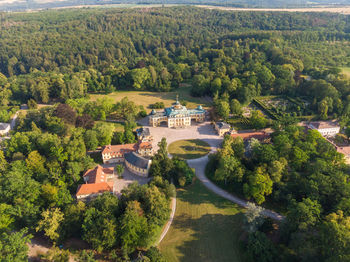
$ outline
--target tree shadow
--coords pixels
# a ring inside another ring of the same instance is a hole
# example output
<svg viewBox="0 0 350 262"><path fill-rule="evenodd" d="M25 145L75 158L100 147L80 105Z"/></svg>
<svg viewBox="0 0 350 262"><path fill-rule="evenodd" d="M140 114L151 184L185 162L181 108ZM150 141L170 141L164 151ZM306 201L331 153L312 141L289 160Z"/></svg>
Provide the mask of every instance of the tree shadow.
<svg viewBox="0 0 350 262"><path fill-rule="evenodd" d="M213 147L214 146L219 147L222 143L223 139L222 137L218 137L216 138L204 138L202 139L201 137L201 140L207 143L211 146Z"/></svg>
<svg viewBox="0 0 350 262"><path fill-rule="evenodd" d="M206 135L217 135L217 134L214 129L211 125L199 125L197 129L199 134Z"/></svg>
<svg viewBox="0 0 350 262"><path fill-rule="evenodd" d="M208 151L208 148L203 147L199 146L180 146L181 149L188 151L193 151L202 152L206 153L209 152L210 148Z"/></svg>
<svg viewBox="0 0 350 262"><path fill-rule="evenodd" d="M192 185L178 191L177 198L180 204L185 206L188 209L182 213L177 213L172 224L173 230L175 231L173 236L170 233L169 237L179 237L180 239L179 244L173 247L179 261L184 262L201 261L227 261L234 262L243 261L243 252L241 249L240 240L243 233L243 214L240 208L235 204L218 196L207 189L199 181L195 181ZM211 204L215 209L206 205ZM204 214L197 216L197 212ZM231 210L235 208L238 210Z"/></svg>
<svg viewBox="0 0 350 262"><path fill-rule="evenodd" d="M174 230L179 230L188 238L182 242L180 246L174 247L177 251L176 253L180 254L179 260L183 262L202 261L242 261L242 257L239 243L240 237L243 233L242 226L242 214L229 215L219 214L203 214L199 219L194 219L187 215L176 218L173 223Z"/></svg>
<svg viewBox="0 0 350 262"><path fill-rule="evenodd" d="M200 158L206 155L207 154L192 153L176 154L173 153L172 156L177 157L184 160L191 160Z"/></svg>

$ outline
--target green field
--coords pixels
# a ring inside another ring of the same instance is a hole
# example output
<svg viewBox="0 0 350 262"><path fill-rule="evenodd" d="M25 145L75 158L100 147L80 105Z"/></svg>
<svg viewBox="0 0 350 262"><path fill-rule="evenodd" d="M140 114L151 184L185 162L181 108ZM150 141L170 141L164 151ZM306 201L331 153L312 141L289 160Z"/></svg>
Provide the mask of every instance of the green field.
<svg viewBox="0 0 350 262"><path fill-rule="evenodd" d="M171 92L160 92L138 91L122 91L114 92L110 94L106 95L102 94L91 94L90 99L94 101L99 98L108 96L108 97L112 98L115 102L120 101L123 97L127 97L138 105L143 105L147 112L149 112L152 110L148 106L157 102L163 102L167 108L175 102L177 93L179 96L179 100L183 102L183 100L187 102L187 108L194 108L201 104L204 107L209 107L211 102L204 98L200 98L192 97L189 92L190 88L187 84L185 87L180 88L175 91Z"/></svg>
<svg viewBox="0 0 350 262"><path fill-rule="evenodd" d="M175 217L170 229L166 236L160 244L159 248L169 262L192 262L196 261L205 262L214 262L218 261L223 262L237 262L244 261L243 253L240 247L239 239L242 233L242 209L228 201L207 190L198 180L193 185L185 189L179 190L177 194L177 203Z"/></svg>
<svg viewBox="0 0 350 262"><path fill-rule="evenodd" d="M113 122L101 121L95 121L95 123L101 123L99 122L107 123L114 126L115 128L115 130L113 131L118 132L123 132L124 130L124 124L122 123Z"/></svg>
<svg viewBox="0 0 350 262"><path fill-rule="evenodd" d="M197 139L191 139L189 140L182 140L176 141L172 143L168 146L168 150L169 152L172 156L176 156L183 159L194 159L199 158L209 153L211 149L209 144L201 140Z"/></svg>
<svg viewBox="0 0 350 262"><path fill-rule="evenodd" d="M350 67L343 67L339 68L341 69L343 74L349 77L350 77Z"/></svg>

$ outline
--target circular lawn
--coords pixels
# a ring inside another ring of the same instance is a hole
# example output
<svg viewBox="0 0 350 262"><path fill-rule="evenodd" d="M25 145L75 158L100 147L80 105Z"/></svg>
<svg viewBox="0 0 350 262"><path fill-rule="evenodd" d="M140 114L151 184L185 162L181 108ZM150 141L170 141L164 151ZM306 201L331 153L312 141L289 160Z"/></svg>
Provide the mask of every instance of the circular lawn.
<svg viewBox="0 0 350 262"><path fill-rule="evenodd" d="M176 141L172 143L168 146L168 150L171 155L174 156L178 157L182 159L194 159L202 157L209 153L211 149L209 144L201 140L197 139L190 139L188 140L182 140Z"/></svg>

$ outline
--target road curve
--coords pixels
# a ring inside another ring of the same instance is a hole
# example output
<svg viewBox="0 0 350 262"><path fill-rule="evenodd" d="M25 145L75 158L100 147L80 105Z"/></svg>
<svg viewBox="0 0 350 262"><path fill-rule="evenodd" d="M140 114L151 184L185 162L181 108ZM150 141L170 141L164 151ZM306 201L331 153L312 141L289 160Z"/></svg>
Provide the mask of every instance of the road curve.
<svg viewBox="0 0 350 262"><path fill-rule="evenodd" d="M195 169L196 176L207 188L215 193L220 196L224 198L245 208L247 207L247 205L248 201L246 201L235 196L231 194L217 186L208 179L205 174L205 168L208 162L208 156L204 156L204 157L187 161L190 167ZM264 208L263 214L264 216L269 217L273 219L278 221L282 221L285 217L271 210L265 209Z"/></svg>

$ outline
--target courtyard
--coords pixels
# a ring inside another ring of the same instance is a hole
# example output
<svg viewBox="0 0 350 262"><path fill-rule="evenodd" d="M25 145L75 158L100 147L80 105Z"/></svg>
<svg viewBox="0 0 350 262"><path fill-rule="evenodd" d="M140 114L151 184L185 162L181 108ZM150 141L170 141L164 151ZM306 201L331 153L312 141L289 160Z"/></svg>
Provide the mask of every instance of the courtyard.
<svg viewBox="0 0 350 262"><path fill-rule="evenodd" d="M156 153L158 148L158 144L163 137L165 137L167 141L168 145L176 141L181 140L198 139L203 141L210 145L211 151L215 151L221 144L224 138L218 136L218 135L209 121L206 121L201 123L197 123L194 121L192 121L191 126L184 128L179 128L177 129L173 128L169 128L165 126L155 127L150 127L148 124L148 118L144 118L138 121L139 124L149 128L150 132L154 139L152 143L153 147Z"/></svg>
<svg viewBox="0 0 350 262"><path fill-rule="evenodd" d="M115 171L114 182L113 180L114 185L114 189L113 193L117 196L121 194L122 189L126 188L127 187L131 184L135 182L137 182L141 185L147 184L150 180L152 178L147 178L136 175L132 173L126 168L125 164L121 163L124 167L124 171L121 178L119 178ZM110 164L102 164L103 167L115 167L117 163L112 163Z"/></svg>
<svg viewBox="0 0 350 262"><path fill-rule="evenodd" d="M218 136L210 122L197 123L193 121L191 126L186 128L177 129L165 127L149 127L147 117L139 121L139 124L150 129L150 132L153 137L152 145L154 149L154 154L158 149L158 144L164 136L166 138L168 146L175 142L175 145L180 147L185 146L184 150L183 152L179 151L178 154L188 156L182 158L188 159L192 159L204 156L211 152L216 151L219 146L221 145L223 138ZM151 178L145 178L134 174L129 171L124 164L124 172L120 179L115 172L114 181L114 194L120 195L122 190L132 183L137 182L142 185L148 183ZM196 141L196 150L185 150L189 146L192 148L188 141ZM103 164L102 167L116 167L115 163L110 164ZM187 141L186 145L182 145L183 141ZM178 151L175 147L174 151L169 151L172 152L176 152Z"/></svg>

